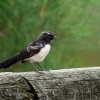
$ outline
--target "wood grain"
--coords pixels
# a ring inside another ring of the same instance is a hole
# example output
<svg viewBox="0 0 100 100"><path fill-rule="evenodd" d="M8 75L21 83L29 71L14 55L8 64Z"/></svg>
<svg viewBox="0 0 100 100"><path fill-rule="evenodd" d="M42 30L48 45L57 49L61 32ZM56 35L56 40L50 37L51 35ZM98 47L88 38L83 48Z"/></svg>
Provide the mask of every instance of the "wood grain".
<svg viewBox="0 0 100 100"><path fill-rule="evenodd" d="M16 73L8 72L0 73L0 100L99 100L100 98L100 68L98 67L94 67L90 68L82 68L57 70L44 71L36 72L24 72Z"/></svg>

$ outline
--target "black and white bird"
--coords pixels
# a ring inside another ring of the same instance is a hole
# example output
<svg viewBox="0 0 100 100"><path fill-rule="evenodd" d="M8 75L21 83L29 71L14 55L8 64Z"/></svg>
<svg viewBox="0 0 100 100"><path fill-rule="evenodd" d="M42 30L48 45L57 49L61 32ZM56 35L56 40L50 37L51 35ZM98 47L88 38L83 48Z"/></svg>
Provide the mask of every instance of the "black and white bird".
<svg viewBox="0 0 100 100"><path fill-rule="evenodd" d="M42 66L39 65L39 62L42 62L45 58L49 52L51 47L50 44L52 40L56 37L52 32L43 32L32 42L24 49L23 50L12 57L0 63L0 69L4 68L2 69L8 68L14 64L19 62L23 63L29 60L33 65L34 62L38 64L42 69L43 70ZM37 71L39 70L34 66Z"/></svg>

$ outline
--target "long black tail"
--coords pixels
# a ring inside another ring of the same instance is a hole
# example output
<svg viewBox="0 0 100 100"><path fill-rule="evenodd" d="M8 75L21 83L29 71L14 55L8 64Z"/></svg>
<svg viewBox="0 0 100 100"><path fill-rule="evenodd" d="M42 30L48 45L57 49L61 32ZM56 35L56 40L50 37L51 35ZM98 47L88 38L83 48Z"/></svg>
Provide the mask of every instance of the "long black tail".
<svg viewBox="0 0 100 100"><path fill-rule="evenodd" d="M12 65L18 62L17 58L18 60L18 54L16 54L16 55L0 63L0 69L4 68L2 69L8 68Z"/></svg>

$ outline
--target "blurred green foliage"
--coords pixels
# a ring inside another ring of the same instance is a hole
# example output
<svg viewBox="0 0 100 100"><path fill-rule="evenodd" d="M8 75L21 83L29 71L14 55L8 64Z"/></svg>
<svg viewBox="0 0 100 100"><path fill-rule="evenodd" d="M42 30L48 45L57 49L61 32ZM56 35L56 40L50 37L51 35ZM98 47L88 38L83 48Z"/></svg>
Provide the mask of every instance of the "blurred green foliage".
<svg viewBox="0 0 100 100"><path fill-rule="evenodd" d="M43 31L51 31L55 33L59 38L53 41L51 45L52 45L52 48L49 54L46 58L40 65L45 66L45 69L59 69L63 68L80 67L95 66L99 66L100 64L100 53L99 55L100 49L100 27L99 29L100 23L100 1L98 0L54 0L13 0L1 0L0 3L0 61L2 61L12 56L21 50L25 47L33 40ZM26 63L24 64L17 64L10 68L5 70L0 70L3 71L33 71L33 67L30 63Z"/></svg>

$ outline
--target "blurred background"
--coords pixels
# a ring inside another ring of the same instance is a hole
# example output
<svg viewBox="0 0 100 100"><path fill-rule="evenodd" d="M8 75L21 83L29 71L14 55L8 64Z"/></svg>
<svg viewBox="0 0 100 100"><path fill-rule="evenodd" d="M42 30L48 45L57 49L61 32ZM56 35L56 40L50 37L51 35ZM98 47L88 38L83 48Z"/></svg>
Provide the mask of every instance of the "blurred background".
<svg viewBox="0 0 100 100"><path fill-rule="evenodd" d="M0 3L0 62L12 56L21 50L25 47L33 40L43 31L51 31L55 33L59 38L53 41L51 45L52 45L52 48L49 54L46 58L41 64L44 68L48 70L51 69L61 69L66 68L81 67L100 66L100 1L98 0L54 0L5 0L1 0ZM24 71L32 71L34 70L33 66L29 63L27 61L27 63L14 65L8 69L4 70L0 70L1 71L15 71L15 72L19 71L23 72Z"/></svg>

